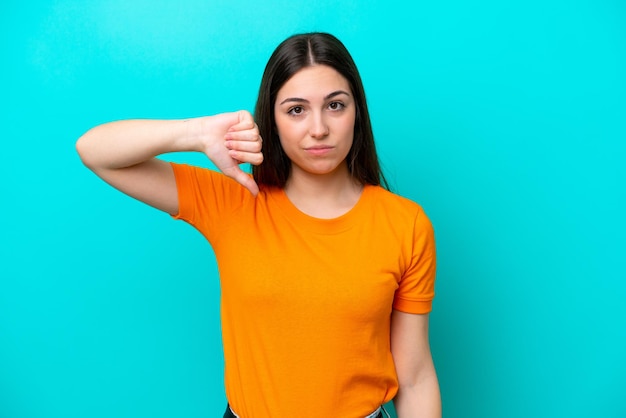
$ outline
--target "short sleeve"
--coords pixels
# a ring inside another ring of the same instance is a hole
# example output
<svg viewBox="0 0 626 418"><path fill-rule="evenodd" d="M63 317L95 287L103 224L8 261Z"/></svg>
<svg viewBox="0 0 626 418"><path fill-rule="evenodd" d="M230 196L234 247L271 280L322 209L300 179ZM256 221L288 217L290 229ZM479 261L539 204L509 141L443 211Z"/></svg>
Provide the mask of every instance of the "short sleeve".
<svg viewBox="0 0 626 418"><path fill-rule="evenodd" d="M429 313L432 309L432 301L435 294L434 290L436 271L436 257L434 231L430 220L421 209L416 216L413 227L413 233L409 266L402 276L393 303L393 308L406 313L421 314Z"/></svg>
<svg viewBox="0 0 626 418"><path fill-rule="evenodd" d="M246 189L233 180L218 172L204 168L184 164L170 163L174 171L177 188L179 212L171 217L175 219L183 220L196 227L210 242L216 237L222 227L231 219L246 197Z"/></svg>

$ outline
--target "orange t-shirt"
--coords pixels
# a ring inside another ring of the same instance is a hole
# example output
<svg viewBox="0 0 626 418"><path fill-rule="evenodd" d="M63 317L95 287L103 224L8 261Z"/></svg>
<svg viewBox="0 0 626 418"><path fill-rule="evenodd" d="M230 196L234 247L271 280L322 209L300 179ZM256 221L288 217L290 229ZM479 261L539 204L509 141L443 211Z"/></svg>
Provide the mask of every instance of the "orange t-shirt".
<svg viewBox="0 0 626 418"><path fill-rule="evenodd" d="M311 417L364 417L396 395L398 383L390 348L390 316L392 309L418 314L429 313L434 295L435 251L432 225L418 204L375 186L366 186L357 204L347 213L335 219L317 219L302 213L291 203L282 189L262 188L256 199L239 184L220 173L206 169L173 163L179 198L179 213L175 217L191 224L205 236L214 249L220 274L222 329L224 350L226 395L233 410L242 418Z"/></svg>

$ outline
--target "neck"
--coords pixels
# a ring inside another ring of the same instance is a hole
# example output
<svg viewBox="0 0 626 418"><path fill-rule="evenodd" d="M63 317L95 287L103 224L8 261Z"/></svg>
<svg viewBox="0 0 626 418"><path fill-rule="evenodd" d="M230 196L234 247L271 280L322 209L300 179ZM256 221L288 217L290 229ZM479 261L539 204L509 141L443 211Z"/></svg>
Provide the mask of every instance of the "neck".
<svg viewBox="0 0 626 418"><path fill-rule="evenodd" d="M332 173L321 175L312 174L293 168L285 188L285 192L290 201L301 211L311 216L321 218L334 218L342 215L349 211L358 201L363 188L349 173L346 165Z"/></svg>

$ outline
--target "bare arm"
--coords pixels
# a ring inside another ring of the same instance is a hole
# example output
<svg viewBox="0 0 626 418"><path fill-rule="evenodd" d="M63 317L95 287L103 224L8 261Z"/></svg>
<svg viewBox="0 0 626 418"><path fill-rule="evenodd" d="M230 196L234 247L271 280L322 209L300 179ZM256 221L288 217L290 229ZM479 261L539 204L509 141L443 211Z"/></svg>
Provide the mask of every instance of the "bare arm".
<svg viewBox="0 0 626 418"><path fill-rule="evenodd" d="M238 167L243 162L258 164L262 163L261 141L256 124L248 112L241 111L185 120L130 120L107 123L91 129L80 138L76 144L77 150L84 164L105 181L121 191L152 206L171 214L178 214L178 197L174 175L170 164L154 157L165 153L184 151L203 152L225 174L231 177L246 187L254 194L258 193L258 188L255 182Z"/></svg>
<svg viewBox="0 0 626 418"><path fill-rule="evenodd" d="M392 314L391 331L391 347L399 381L399 390L394 402L399 418L442 418L441 403L438 381L430 350L428 338L428 315L422 315L410 314L394 310Z"/></svg>

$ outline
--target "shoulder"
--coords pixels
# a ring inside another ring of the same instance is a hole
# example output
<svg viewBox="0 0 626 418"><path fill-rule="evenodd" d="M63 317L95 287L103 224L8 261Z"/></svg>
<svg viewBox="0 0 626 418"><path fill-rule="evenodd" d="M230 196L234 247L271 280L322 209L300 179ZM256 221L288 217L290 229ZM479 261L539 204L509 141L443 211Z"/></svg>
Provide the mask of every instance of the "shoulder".
<svg viewBox="0 0 626 418"><path fill-rule="evenodd" d="M407 216L413 219L420 214L425 215L424 211L421 205L412 200L387 190L380 186L366 186L370 188L370 192L373 198L370 200L375 208L393 212L395 215L402 216Z"/></svg>
<svg viewBox="0 0 626 418"><path fill-rule="evenodd" d="M369 186L371 210L373 219L378 226L386 228L393 235L399 237L405 237L413 241L421 237L429 237L433 240L434 234L433 226L430 219L421 205L412 200L389 191L379 186Z"/></svg>
<svg viewBox="0 0 626 418"><path fill-rule="evenodd" d="M171 163L174 173L178 192L179 204L187 205L192 204L197 206L198 211L215 210L226 210L231 211L241 206L249 206L249 203L253 202L254 198L248 190L238 182L218 171L202 167L185 164Z"/></svg>
<svg viewBox="0 0 626 418"><path fill-rule="evenodd" d="M221 180L222 178L226 178L226 176L219 172L208 168L193 165L182 163L170 162L176 176L185 177L189 176L193 176L197 178L206 179L212 179Z"/></svg>
<svg viewBox="0 0 626 418"><path fill-rule="evenodd" d="M247 190L240 184L231 178L218 171L212 169L186 164L182 164L171 162L172 166L178 186L193 185L197 187L210 187L214 190L221 190L236 194L241 193L243 196Z"/></svg>

